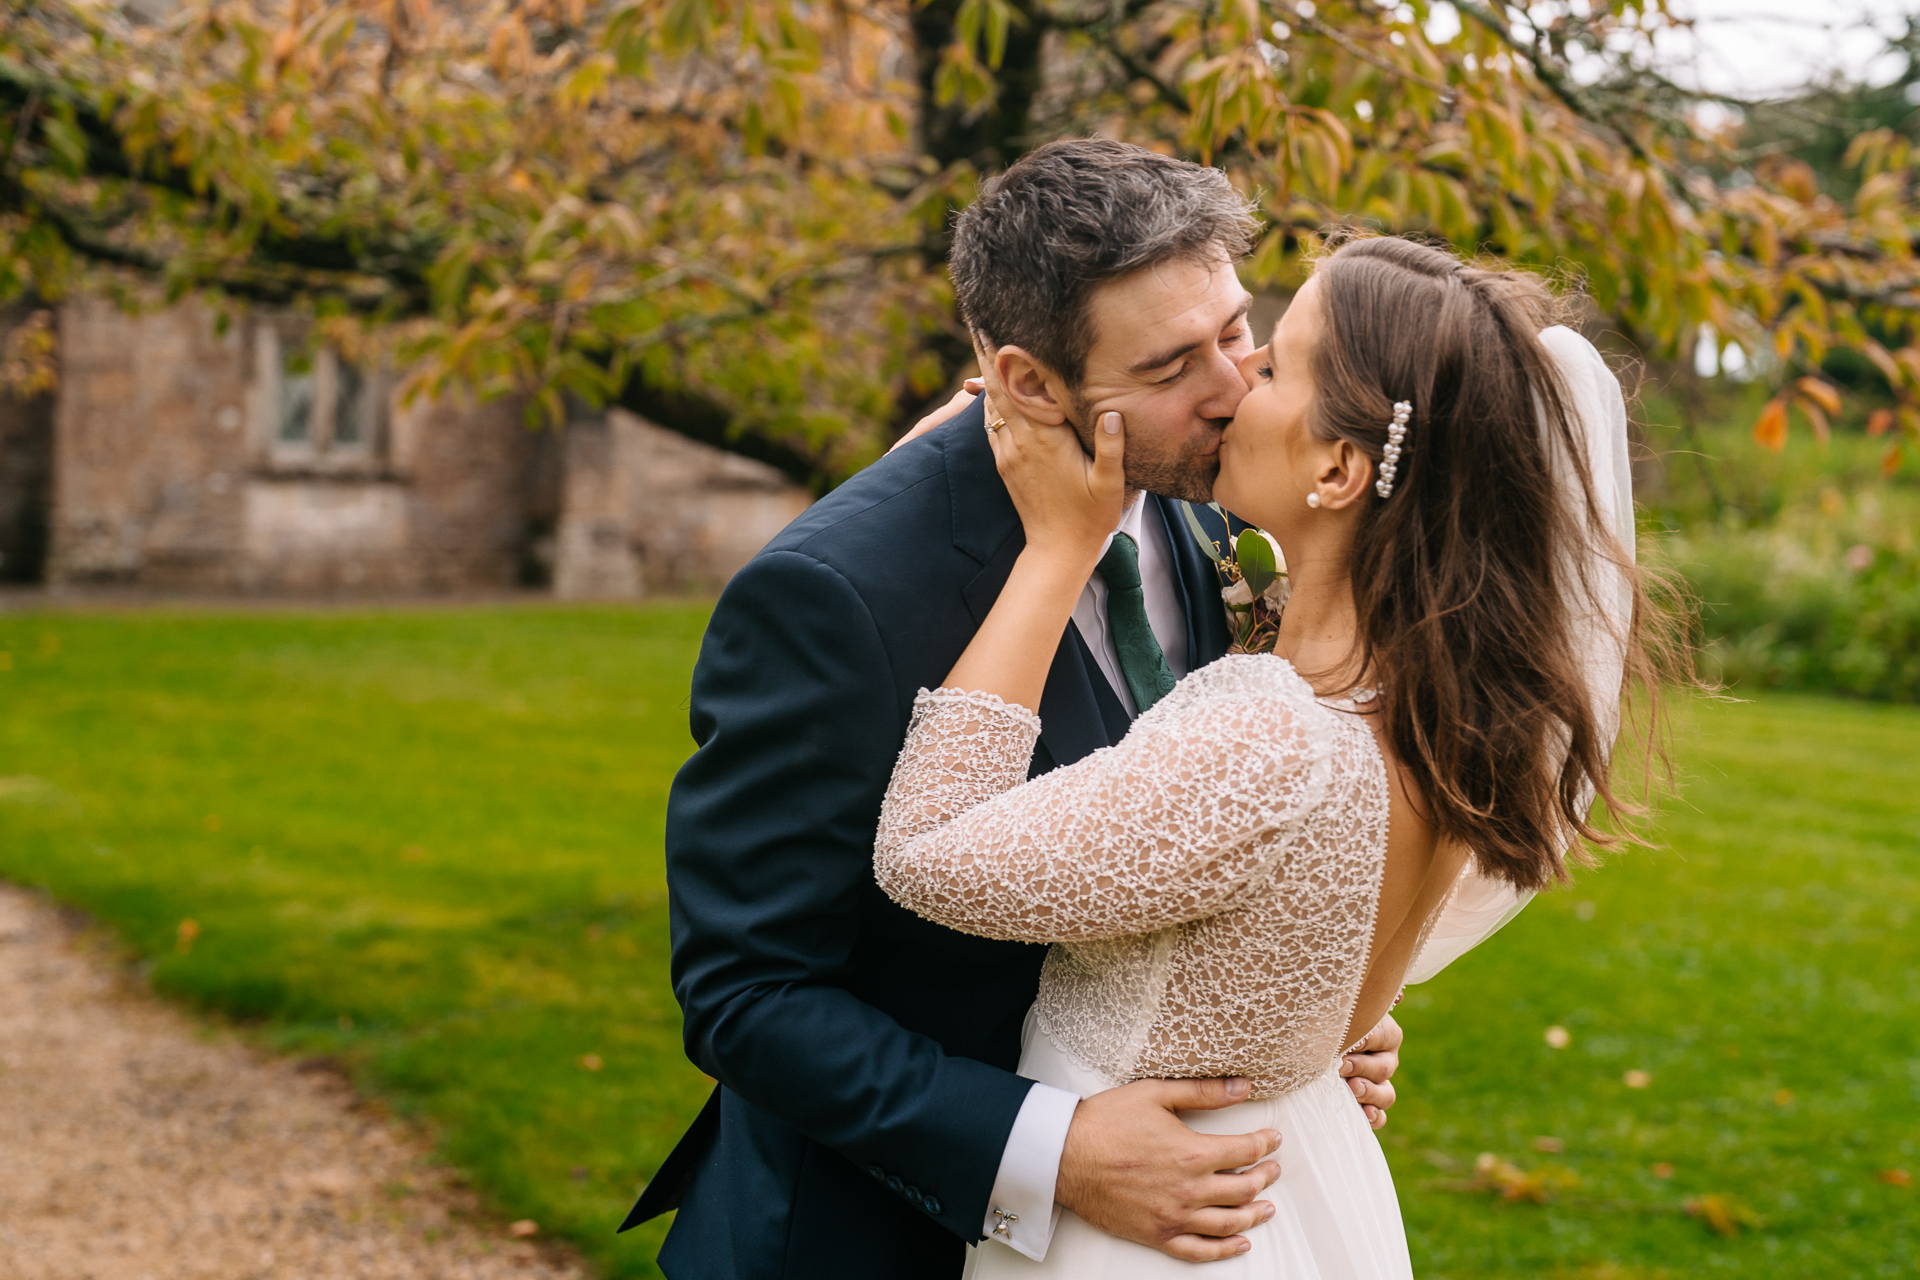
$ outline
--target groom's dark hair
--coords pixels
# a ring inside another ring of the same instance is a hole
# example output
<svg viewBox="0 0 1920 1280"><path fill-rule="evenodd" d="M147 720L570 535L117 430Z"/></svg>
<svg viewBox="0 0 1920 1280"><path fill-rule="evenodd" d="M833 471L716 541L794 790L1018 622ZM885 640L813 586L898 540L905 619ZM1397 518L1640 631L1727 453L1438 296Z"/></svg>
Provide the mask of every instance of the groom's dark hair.
<svg viewBox="0 0 1920 1280"><path fill-rule="evenodd" d="M961 312L969 328L993 346L1019 345L1074 387L1080 385L1094 337L1087 303L1098 284L1171 261L1237 261L1251 251L1259 225L1250 202L1232 187L1224 173L1119 141L1092 138L1055 141L1032 151L989 182L957 220L949 263Z"/></svg>

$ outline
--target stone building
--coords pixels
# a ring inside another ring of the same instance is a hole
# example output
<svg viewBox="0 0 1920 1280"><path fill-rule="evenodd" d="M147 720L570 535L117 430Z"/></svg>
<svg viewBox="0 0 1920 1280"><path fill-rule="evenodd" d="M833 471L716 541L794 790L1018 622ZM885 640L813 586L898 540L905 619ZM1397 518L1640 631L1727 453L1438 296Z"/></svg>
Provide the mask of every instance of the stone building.
<svg viewBox="0 0 1920 1280"><path fill-rule="evenodd" d="M163 592L302 596L470 593L545 586L572 598L634 598L650 591L707 590L719 585L805 505L810 495L770 467L681 437L621 411L559 431L529 429L516 402L400 402L388 370L357 367L331 348L312 349L289 319L242 314L223 327L195 303L134 316L100 301L80 301L59 312L60 385L55 396L28 403L0 401L0 575L63 589L126 587Z"/></svg>

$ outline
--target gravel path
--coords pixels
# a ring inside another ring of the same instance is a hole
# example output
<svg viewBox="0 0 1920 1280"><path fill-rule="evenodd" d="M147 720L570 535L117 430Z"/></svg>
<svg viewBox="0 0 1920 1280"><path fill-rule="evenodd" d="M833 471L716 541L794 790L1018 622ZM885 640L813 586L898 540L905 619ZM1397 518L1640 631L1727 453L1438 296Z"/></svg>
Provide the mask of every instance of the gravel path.
<svg viewBox="0 0 1920 1280"><path fill-rule="evenodd" d="M506 1225L485 1219L447 1173L431 1166L419 1137L368 1112L334 1073L264 1056L222 1034L210 1034L133 984L39 897L0 884L0 1278L7 1280L453 1280L585 1280L585 1273L562 1249L512 1237Z"/></svg>

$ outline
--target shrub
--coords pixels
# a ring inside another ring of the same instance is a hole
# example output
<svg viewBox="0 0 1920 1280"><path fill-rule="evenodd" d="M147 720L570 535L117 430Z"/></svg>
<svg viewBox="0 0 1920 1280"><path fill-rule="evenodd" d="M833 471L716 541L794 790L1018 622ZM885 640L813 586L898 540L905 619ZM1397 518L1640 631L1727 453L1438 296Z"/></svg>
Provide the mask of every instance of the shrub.
<svg viewBox="0 0 1920 1280"><path fill-rule="evenodd" d="M1733 689L1766 687L1830 691L1895 702L1920 702L1920 555L1913 546L1911 526L1903 530L1881 521L1809 520L1787 520L1771 528L1707 527L1655 541L1654 557L1682 573L1701 601L1705 672Z"/></svg>

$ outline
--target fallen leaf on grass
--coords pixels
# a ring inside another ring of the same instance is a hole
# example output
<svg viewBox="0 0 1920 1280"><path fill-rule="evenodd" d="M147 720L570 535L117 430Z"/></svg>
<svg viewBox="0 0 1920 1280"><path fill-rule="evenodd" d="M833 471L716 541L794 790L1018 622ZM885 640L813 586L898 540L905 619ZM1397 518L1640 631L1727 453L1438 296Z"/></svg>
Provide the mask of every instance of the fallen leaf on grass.
<svg viewBox="0 0 1920 1280"><path fill-rule="evenodd" d="M1567 1048L1571 1042L1571 1034L1565 1027L1556 1025L1546 1029L1543 1038L1546 1044L1550 1047L1558 1050Z"/></svg>
<svg viewBox="0 0 1920 1280"><path fill-rule="evenodd" d="M1777 1106L1784 1107L1791 1105L1794 1100L1794 1094L1790 1089L1780 1088L1773 1096L1773 1101Z"/></svg>
<svg viewBox="0 0 1920 1280"><path fill-rule="evenodd" d="M531 1219L522 1219L511 1223L507 1229L508 1235L514 1238L529 1238L537 1234L539 1230L537 1222Z"/></svg>
<svg viewBox="0 0 1920 1280"><path fill-rule="evenodd" d="M1709 1195L1687 1200L1683 1207L1688 1215L1698 1218L1712 1230L1721 1235L1730 1238L1738 1235L1741 1227L1756 1228L1764 1225L1763 1219L1737 1201L1721 1195Z"/></svg>
<svg viewBox="0 0 1920 1280"><path fill-rule="evenodd" d="M1876 1175L1879 1181L1887 1185L1904 1188L1912 1185L1913 1177L1911 1173L1905 1169L1893 1168L1879 1171Z"/></svg>
<svg viewBox="0 0 1920 1280"><path fill-rule="evenodd" d="M1565 1142L1557 1137L1545 1136L1536 1136L1531 1143L1533 1149L1539 1152L1551 1154L1558 1154L1563 1152L1565 1148Z"/></svg>
<svg viewBox="0 0 1920 1280"><path fill-rule="evenodd" d="M1664 1162L1659 1162L1652 1166L1651 1171L1653 1176L1660 1179L1671 1179L1674 1175L1674 1165Z"/></svg>
<svg viewBox="0 0 1920 1280"><path fill-rule="evenodd" d="M1652 1077L1648 1072L1638 1069L1630 1069L1623 1074L1622 1081L1627 1088L1634 1089L1645 1089L1650 1086Z"/></svg>
<svg viewBox="0 0 1920 1280"><path fill-rule="evenodd" d="M180 955L189 954L200 932L200 927L196 921L191 918L180 921L176 933L176 949Z"/></svg>
<svg viewBox="0 0 1920 1280"><path fill-rule="evenodd" d="M1507 1201L1550 1202L1559 1191L1578 1185L1578 1176L1571 1170L1547 1164L1533 1170L1524 1169L1492 1153L1483 1153L1476 1159L1473 1178L1446 1184L1448 1189L1466 1192L1494 1192Z"/></svg>
<svg viewBox="0 0 1920 1280"><path fill-rule="evenodd" d="M580 1068L590 1072L596 1072L602 1070L604 1063L599 1054L589 1053L580 1057L577 1061Z"/></svg>

